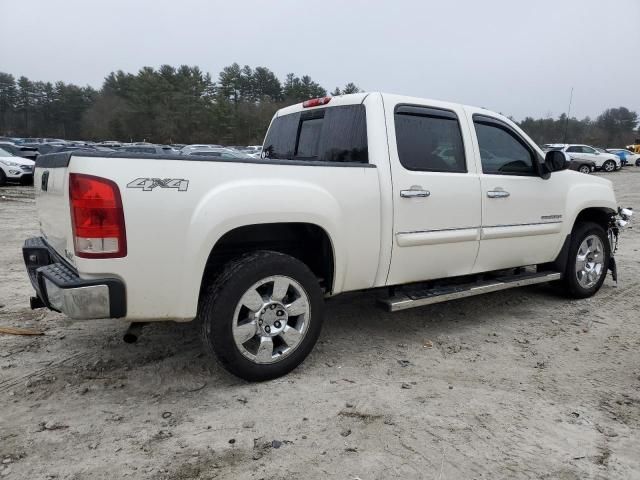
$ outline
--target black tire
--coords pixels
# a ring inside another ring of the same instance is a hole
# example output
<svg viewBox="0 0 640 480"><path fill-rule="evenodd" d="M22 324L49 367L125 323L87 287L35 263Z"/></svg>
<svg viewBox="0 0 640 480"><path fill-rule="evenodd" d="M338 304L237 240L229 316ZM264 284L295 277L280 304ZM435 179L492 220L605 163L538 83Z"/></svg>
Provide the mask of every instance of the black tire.
<svg viewBox="0 0 640 480"><path fill-rule="evenodd" d="M20 181L20 185L25 186L29 186L33 185L33 176L32 176L28 175L30 176L25 176L21 177Z"/></svg>
<svg viewBox="0 0 640 480"><path fill-rule="evenodd" d="M573 231L571 237L567 263L562 281L565 293L572 298L585 298L593 296L601 287L607 275L610 257L611 255L609 241L605 230L598 224L591 222L584 222L575 226ZM585 239L592 235L597 236L602 244L604 250L603 261L603 269L598 280L593 286L586 288L579 283L576 271L577 256L580 246Z"/></svg>
<svg viewBox="0 0 640 480"><path fill-rule="evenodd" d="M7 179L5 174L1 168L0 171L0 186L4 186L6 183Z"/></svg>
<svg viewBox="0 0 640 480"><path fill-rule="evenodd" d="M616 163L612 160L608 160L603 164L602 169L607 172L612 172L616 170Z"/></svg>
<svg viewBox="0 0 640 480"><path fill-rule="evenodd" d="M591 170L590 166L586 164L582 164L578 169L579 172L585 174L590 174Z"/></svg>
<svg viewBox="0 0 640 480"><path fill-rule="evenodd" d="M202 321L203 341L225 369L237 376L249 381L263 381L279 377L288 373L304 361L313 348L320 334L324 312L324 297L317 278L307 266L296 258L273 251L258 251L244 255L229 262L211 285L202 293L198 317ZM234 339L233 332L234 315L241 298L255 283L275 275L282 275L294 280L302 286L309 300L310 311L306 333L291 353L274 363L262 364L253 362L241 353Z"/></svg>

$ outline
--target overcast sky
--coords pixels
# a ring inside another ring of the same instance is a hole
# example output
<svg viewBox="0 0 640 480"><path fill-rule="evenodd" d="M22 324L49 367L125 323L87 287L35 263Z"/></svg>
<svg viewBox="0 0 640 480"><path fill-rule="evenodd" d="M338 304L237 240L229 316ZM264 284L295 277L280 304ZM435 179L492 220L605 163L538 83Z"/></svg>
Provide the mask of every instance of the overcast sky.
<svg viewBox="0 0 640 480"><path fill-rule="evenodd" d="M71 82L99 87L108 72L120 69L133 73L143 66L195 64L214 75L231 62L271 68L282 80L287 73L307 74L329 90L352 81L365 90L390 92L460 102L484 107L516 117L558 115L567 109L570 91L574 87L572 117L595 116L606 108L623 105L640 112L640 0L532 0L525 2L511 0L367 1L225 0L0 0L0 70L34 80Z"/></svg>

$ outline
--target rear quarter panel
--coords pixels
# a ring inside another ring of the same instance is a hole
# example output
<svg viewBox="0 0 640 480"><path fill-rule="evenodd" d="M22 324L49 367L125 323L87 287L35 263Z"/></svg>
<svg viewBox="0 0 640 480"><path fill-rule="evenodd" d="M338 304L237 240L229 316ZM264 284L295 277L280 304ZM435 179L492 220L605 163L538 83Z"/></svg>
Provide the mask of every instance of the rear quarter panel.
<svg viewBox="0 0 640 480"><path fill-rule="evenodd" d="M120 189L124 208L128 250L127 257L118 259L93 259L73 258L81 277L119 276L124 282L127 290L127 320L190 320L195 317L202 275L209 254L216 243L226 232L243 225L280 222L304 222L316 224L327 232L331 239L335 258L334 293L373 286L378 266L380 243L380 197L377 168L282 165L276 164L169 160L165 159L72 157L69 172L87 173L115 180ZM138 178L184 179L189 181L187 190L158 187L146 192L141 188L127 188L128 183Z"/></svg>

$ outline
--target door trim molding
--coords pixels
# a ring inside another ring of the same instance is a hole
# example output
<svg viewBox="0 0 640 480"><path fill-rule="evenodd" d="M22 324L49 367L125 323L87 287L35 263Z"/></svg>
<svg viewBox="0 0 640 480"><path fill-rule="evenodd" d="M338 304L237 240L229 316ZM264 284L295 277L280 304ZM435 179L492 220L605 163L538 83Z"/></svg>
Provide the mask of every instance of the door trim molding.
<svg viewBox="0 0 640 480"><path fill-rule="evenodd" d="M396 233L396 241L399 247L405 247L442 244L447 243L455 243L480 240L480 231L481 227L478 226L474 227L470 227L446 229L413 231Z"/></svg>
<svg viewBox="0 0 640 480"><path fill-rule="evenodd" d="M539 222L537 223L503 225L486 226L481 228L480 240L485 240L517 237L543 235L555 234L561 231L563 222Z"/></svg>

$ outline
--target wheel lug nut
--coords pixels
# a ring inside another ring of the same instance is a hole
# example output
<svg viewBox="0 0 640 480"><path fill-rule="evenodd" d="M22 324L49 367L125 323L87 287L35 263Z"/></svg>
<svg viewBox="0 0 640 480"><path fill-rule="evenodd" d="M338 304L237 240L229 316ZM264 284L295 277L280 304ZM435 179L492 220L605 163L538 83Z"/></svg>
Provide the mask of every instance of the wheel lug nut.
<svg viewBox="0 0 640 480"><path fill-rule="evenodd" d="M274 324L274 325L276 328L280 328L281 325L279 321L276 321Z"/></svg>
<svg viewBox="0 0 640 480"><path fill-rule="evenodd" d="M270 333L271 329L270 326L266 326L265 329L266 332L269 333Z"/></svg>
<svg viewBox="0 0 640 480"><path fill-rule="evenodd" d="M276 312L277 316L282 316L284 315L284 311L283 310L279 310Z"/></svg>
<svg viewBox="0 0 640 480"><path fill-rule="evenodd" d="M270 307L271 310L275 309L276 307L275 303L274 305L273 303Z"/></svg>

